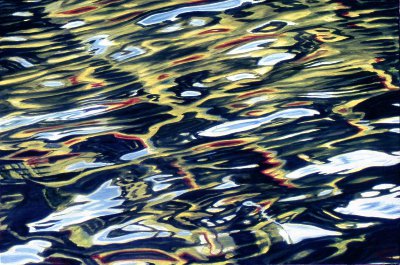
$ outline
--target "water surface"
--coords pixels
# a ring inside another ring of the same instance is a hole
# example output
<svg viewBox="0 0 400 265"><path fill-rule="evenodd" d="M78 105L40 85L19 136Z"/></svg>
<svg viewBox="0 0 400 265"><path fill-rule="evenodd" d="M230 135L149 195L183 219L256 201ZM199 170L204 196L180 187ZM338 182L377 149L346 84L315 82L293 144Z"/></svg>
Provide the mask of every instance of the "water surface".
<svg viewBox="0 0 400 265"><path fill-rule="evenodd" d="M0 5L0 196L1 264L234 264L399 263L400 182L398 178L400 159L398 2L390 0L320 1L293 0L283 1L239 0L212 1L44 0L9 1L1 0Z"/></svg>

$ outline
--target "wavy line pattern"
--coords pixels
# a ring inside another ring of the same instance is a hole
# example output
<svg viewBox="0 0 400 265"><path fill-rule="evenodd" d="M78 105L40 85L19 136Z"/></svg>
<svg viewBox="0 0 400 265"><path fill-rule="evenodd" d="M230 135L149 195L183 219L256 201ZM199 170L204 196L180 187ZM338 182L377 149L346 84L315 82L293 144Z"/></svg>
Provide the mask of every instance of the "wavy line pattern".
<svg viewBox="0 0 400 265"><path fill-rule="evenodd" d="M6 265L41 264L97 265L146 264L387 264L399 262L400 185L398 175L400 162L398 1L390 0L349 1L329 0L314 1L212 0L137 1L123 0L28 0L14 1L0 0L0 263Z"/></svg>

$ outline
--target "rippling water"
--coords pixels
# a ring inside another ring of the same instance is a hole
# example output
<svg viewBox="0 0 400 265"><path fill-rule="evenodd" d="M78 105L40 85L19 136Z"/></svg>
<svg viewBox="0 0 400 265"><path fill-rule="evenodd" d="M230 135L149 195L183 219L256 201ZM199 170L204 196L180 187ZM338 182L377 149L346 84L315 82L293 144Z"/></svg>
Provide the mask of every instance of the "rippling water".
<svg viewBox="0 0 400 265"><path fill-rule="evenodd" d="M287 0L275 1L251 0L198 1L60 0L0 0L0 190L1 264L210 264L398 263L400 256L399 234L400 198L399 166L400 162L398 27L398 1Z"/></svg>

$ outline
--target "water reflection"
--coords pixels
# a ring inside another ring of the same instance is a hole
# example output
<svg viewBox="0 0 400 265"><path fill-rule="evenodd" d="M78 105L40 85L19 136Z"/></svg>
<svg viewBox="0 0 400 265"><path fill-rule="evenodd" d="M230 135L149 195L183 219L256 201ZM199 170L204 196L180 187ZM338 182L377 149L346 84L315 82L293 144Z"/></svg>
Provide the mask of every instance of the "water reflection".
<svg viewBox="0 0 400 265"><path fill-rule="evenodd" d="M382 192L374 191L369 191L361 193L362 198L358 198L350 201L348 205L344 207L339 207L335 209L335 211L343 214L347 214L367 217L378 218L395 219L400 218L400 212L399 208L400 204L400 197L399 199L400 192L394 192L389 194L378 196Z"/></svg>
<svg viewBox="0 0 400 265"><path fill-rule="evenodd" d="M192 1L149 1L103 0L86 2L41 0L0 3L2 22L0 72L0 182L1 264L239 264L394 263L398 262L399 206L399 144L398 3L394 1L270 1L248 0Z"/></svg>
<svg viewBox="0 0 400 265"><path fill-rule="evenodd" d="M376 151L366 150L357 150L349 153L338 155L328 159L331 162L324 164L320 164L308 166L301 168L289 173L287 177L291 179L296 179L304 177L313 174L317 173L322 174L332 174L336 173L341 174L347 174L365 169L371 167L379 167L392 166L400 163L400 159L399 152L393 152L394 155L391 155Z"/></svg>
<svg viewBox="0 0 400 265"><path fill-rule="evenodd" d="M45 218L41 220L28 224L30 232L60 231L70 226L83 223L84 222L98 217L116 214L122 211L122 209L117 207L122 205L123 199L119 198L121 194L121 190L116 186L111 186L111 181L108 181L103 184L96 190L90 194L86 195L77 195L66 208L60 211L56 211Z"/></svg>
<svg viewBox="0 0 400 265"><path fill-rule="evenodd" d="M154 14L144 18L137 23L145 26L152 25L160 23L167 21L172 21L176 20L178 16L188 13L197 12L220 12L235 8L240 6L246 3L256 3L264 1L262 0L228 0L215 3L187 6L182 7L173 9L170 11L159 13Z"/></svg>
<svg viewBox="0 0 400 265"><path fill-rule="evenodd" d="M309 225L298 224L292 223L286 223L281 225L284 231L281 234L289 244L296 244L304 240L309 239L322 237L333 236L339 236L342 234L339 232L331 231L323 229Z"/></svg>
<svg viewBox="0 0 400 265"><path fill-rule="evenodd" d="M44 250L48 248L52 245L50 242L42 240L31 240L25 244L19 245L14 246L7 251L0 254L0 259L3 264L20 264L22 265L30 263L36 263L44 261L44 258L40 255Z"/></svg>
<svg viewBox="0 0 400 265"><path fill-rule="evenodd" d="M276 119L284 119L297 118L319 114L319 112L314 110L302 109L292 109L290 110L284 110L270 115L266 117L254 119L235 121L225 123L208 129L199 133L199 135L209 137L213 137L224 136L239 132L246 131L259 127Z"/></svg>

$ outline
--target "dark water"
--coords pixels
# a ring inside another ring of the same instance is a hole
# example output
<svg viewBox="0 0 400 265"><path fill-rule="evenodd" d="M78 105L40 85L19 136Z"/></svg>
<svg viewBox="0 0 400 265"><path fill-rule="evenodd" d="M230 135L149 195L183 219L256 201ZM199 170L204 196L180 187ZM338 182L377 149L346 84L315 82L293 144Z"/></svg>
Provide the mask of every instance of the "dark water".
<svg viewBox="0 0 400 265"><path fill-rule="evenodd" d="M245 0L208 1L46 0L4 1L0 3L0 192L1 264L223 264L398 263L400 258L399 231L400 206L399 167L400 162L398 28L398 1L285 0L277 1Z"/></svg>

